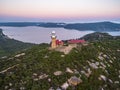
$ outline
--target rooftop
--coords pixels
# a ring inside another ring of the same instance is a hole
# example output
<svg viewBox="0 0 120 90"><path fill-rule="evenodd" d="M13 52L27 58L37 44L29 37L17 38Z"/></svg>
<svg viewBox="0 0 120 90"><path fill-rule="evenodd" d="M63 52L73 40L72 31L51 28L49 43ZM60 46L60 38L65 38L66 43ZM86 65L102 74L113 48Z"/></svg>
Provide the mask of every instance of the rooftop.
<svg viewBox="0 0 120 90"><path fill-rule="evenodd" d="M68 43L73 43L71 44L78 43L85 43L87 41L83 40L69 40Z"/></svg>

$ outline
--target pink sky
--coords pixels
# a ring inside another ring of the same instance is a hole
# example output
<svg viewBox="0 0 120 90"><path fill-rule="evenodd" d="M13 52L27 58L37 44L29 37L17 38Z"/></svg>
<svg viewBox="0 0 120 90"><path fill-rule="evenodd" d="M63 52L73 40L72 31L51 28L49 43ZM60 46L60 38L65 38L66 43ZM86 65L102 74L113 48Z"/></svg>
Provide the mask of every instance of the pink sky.
<svg viewBox="0 0 120 90"><path fill-rule="evenodd" d="M116 21L120 21L120 0L0 0L0 17L1 21L27 21L25 20L32 21L52 21L69 21L77 21L81 20L85 21L103 20Z"/></svg>

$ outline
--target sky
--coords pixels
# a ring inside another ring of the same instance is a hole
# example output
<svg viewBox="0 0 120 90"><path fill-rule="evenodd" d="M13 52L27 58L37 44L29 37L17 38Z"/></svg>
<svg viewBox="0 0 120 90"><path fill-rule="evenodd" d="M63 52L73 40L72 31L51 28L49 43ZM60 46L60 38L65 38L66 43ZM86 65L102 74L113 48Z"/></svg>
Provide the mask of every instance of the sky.
<svg viewBox="0 0 120 90"><path fill-rule="evenodd" d="M0 0L0 22L37 22L86 22L103 21L109 21L120 22L120 0Z"/></svg>

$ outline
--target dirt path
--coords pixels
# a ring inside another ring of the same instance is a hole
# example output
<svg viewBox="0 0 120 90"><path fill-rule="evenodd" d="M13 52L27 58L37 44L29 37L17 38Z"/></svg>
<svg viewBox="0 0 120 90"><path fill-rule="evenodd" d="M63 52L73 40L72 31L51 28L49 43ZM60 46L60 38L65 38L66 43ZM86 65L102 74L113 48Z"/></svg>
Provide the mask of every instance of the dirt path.
<svg viewBox="0 0 120 90"><path fill-rule="evenodd" d="M0 72L0 73L4 73L13 68L19 65L20 64L16 64L16 65L10 67Z"/></svg>

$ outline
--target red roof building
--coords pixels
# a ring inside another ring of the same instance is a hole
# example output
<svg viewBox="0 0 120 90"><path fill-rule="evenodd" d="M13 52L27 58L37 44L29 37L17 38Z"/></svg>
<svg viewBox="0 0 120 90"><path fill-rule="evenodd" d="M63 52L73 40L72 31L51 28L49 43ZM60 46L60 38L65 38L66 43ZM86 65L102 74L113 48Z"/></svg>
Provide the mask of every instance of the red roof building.
<svg viewBox="0 0 120 90"><path fill-rule="evenodd" d="M87 41L83 40L69 40L68 43L73 44L84 43Z"/></svg>
<svg viewBox="0 0 120 90"><path fill-rule="evenodd" d="M56 45L63 45L64 44L63 41L57 40L56 41Z"/></svg>

